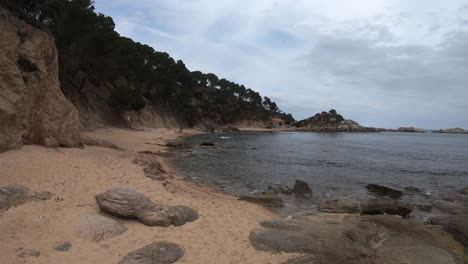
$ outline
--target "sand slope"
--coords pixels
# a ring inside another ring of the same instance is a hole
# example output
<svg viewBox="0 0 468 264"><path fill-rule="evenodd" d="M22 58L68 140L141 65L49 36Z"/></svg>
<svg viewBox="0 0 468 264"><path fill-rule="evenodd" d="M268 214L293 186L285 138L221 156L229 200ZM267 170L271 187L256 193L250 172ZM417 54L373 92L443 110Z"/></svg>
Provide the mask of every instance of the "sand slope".
<svg viewBox="0 0 468 264"><path fill-rule="evenodd" d="M56 195L49 201L33 202L9 209L1 215L0 222L0 253L1 263L116 263L128 253L155 241L167 240L182 245L186 250L186 255L178 263L281 263L291 255L284 254L273 254L256 251L250 244L248 237L251 229L257 227L259 221L275 217L272 213L256 205L240 201L233 197L213 192L208 189L183 180L177 177L169 180L165 187L162 183L144 176L143 167L132 163L139 151L147 150L155 152L164 151L165 147L159 145L177 137L173 130L155 129L140 131L110 128L84 134L87 137L109 141L126 150L87 146L83 149L52 149L36 146L27 146L0 154L0 186L11 184L21 184L33 190L51 191ZM154 201L169 205L187 205L197 210L201 216L198 220L180 227L148 227L136 221L126 220L118 220L128 228L127 232L119 236L98 242L80 237L76 231L81 217L90 212L99 212L94 195L116 186L130 187L144 193ZM42 252L39 257L19 258L16 252L19 248L33 248ZM67 252L55 251L54 246L61 241L70 241L73 247ZM197 133L195 131L188 131L183 134Z"/></svg>

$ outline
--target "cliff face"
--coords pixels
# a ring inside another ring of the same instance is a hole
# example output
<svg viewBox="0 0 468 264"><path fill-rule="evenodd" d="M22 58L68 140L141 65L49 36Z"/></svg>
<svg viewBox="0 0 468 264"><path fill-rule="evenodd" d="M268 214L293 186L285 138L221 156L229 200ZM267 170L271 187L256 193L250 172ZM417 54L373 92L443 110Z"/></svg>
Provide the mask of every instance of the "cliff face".
<svg viewBox="0 0 468 264"><path fill-rule="evenodd" d="M0 7L0 31L2 35L0 39L0 152L19 147L23 144L39 144L51 147L65 146L70 147L80 146L80 138L77 111L73 106L64 96L60 88L58 73L57 51L55 46L53 37L19 20L4 9Z"/></svg>

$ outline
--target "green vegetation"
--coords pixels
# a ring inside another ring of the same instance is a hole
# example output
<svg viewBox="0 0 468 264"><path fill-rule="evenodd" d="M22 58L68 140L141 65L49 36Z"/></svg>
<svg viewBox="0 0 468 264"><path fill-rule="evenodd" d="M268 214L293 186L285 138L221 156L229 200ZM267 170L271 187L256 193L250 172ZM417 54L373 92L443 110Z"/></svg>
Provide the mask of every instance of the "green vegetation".
<svg viewBox="0 0 468 264"><path fill-rule="evenodd" d="M181 60L175 60L164 52L156 51L151 47L121 36L114 30L115 25L112 18L95 12L92 0L0 0L1 4L32 25L48 30L54 34L59 54L60 78L62 83L78 72L83 73L82 85L74 85L79 93L86 79L98 87L103 82L111 83L115 88L107 102L117 111L133 109L138 110L150 103L168 109L190 125L195 125L203 119L208 119L224 124L247 119L256 120L264 120L274 117L282 118L288 123L294 122L293 116L281 112L275 102L244 86L221 78L212 73L203 73L199 71L189 71ZM116 85L117 80L124 78L126 85Z"/></svg>

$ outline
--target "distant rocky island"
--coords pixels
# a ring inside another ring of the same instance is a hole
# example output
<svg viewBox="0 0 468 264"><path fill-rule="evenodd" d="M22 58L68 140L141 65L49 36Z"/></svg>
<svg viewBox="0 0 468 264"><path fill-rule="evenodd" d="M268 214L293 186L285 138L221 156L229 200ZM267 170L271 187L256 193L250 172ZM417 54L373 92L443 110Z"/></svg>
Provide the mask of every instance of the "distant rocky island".
<svg viewBox="0 0 468 264"><path fill-rule="evenodd" d="M386 130L381 128L366 127L362 126L355 121L348 119L344 119L342 115L338 114L335 109L329 110L331 111L318 113L311 117L297 122L292 125L299 130L315 132L381 132Z"/></svg>

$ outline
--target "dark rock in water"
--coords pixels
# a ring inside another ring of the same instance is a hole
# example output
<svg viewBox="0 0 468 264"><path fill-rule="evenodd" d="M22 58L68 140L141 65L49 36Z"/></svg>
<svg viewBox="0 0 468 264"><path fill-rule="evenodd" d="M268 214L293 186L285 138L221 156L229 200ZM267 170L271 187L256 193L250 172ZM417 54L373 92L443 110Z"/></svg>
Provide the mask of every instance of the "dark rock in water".
<svg viewBox="0 0 468 264"><path fill-rule="evenodd" d="M19 257L23 258L32 257L39 257L40 255L40 251L35 249L31 249L19 248L17 251L18 258Z"/></svg>
<svg viewBox="0 0 468 264"><path fill-rule="evenodd" d="M292 194L292 189L288 186L285 184L278 183L274 183L274 184L268 187L269 188L267 189L273 193Z"/></svg>
<svg viewBox="0 0 468 264"><path fill-rule="evenodd" d="M156 205L147 197L143 194L127 188L114 188L96 196L96 200L102 211L118 217L134 219L137 219L145 225L156 226L167 226L171 225L179 226L198 219L198 213L194 210L185 206L168 206Z"/></svg>
<svg viewBox="0 0 468 264"><path fill-rule="evenodd" d="M55 250L60 251L68 251L72 246L71 242L68 241L64 241L59 243L54 247Z"/></svg>
<svg viewBox="0 0 468 264"><path fill-rule="evenodd" d="M361 212L360 205L359 201L348 199L325 199L320 201L319 201L317 205L317 209L322 212L335 213L359 213Z"/></svg>
<svg viewBox="0 0 468 264"><path fill-rule="evenodd" d="M208 142L204 142L199 145L201 146L211 146L209 147L214 146L216 145L213 143Z"/></svg>
<svg viewBox="0 0 468 264"><path fill-rule="evenodd" d="M240 197L239 200L242 200L250 202L259 204L264 206L273 207L282 207L283 205L283 200L279 197L276 195L271 195L265 194L267 195L245 195Z"/></svg>
<svg viewBox="0 0 468 264"><path fill-rule="evenodd" d="M130 253L121 260L118 264L168 264L176 262L184 256L185 251L182 247L177 244L169 242L164 241L162 242L156 242L137 250Z"/></svg>
<svg viewBox="0 0 468 264"><path fill-rule="evenodd" d="M361 214L366 215L388 214L389 215L398 215L403 217L407 217L412 211L412 205L403 203L402 202L389 199L382 198L380 199L375 199L364 202L360 205L361 210Z"/></svg>
<svg viewBox="0 0 468 264"><path fill-rule="evenodd" d="M466 195L468 195L468 187L466 187L461 190L461 194Z"/></svg>
<svg viewBox="0 0 468 264"><path fill-rule="evenodd" d="M0 187L0 211L5 210L13 206L17 206L31 201L38 200L47 200L53 197L53 194L45 191L41 192L35 192L26 187L19 185L10 185L8 186Z"/></svg>
<svg viewBox="0 0 468 264"><path fill-rule="evenodd" d="M406 191L413 192L420 192L422 191L418 188L411 186L407 186L404 188Z"/></svg>
<svg viewBox="0 0 468 264"><path fill-rule="evenodd" d="M458 243L449 239L445 241L445 235L436 230L429 229L419 222L381 215L383 216L350 217L335 221L327 221L320 217L311 217L307 220L287 219L264 221L260 223L262 228L252 230L249 237L251 243L257 250L278 252L297 253L306 253L306 255L284 262L290 264L323 263L369 264L406 263L418 264L437 263L460 263L462 258L460 251L453 245Z"/></svg>
<svg viewBox="0 0 468 264"><path fill-rule="evenodd" d="M77 222L75 226L76 232L79 236L86 239L90 239L97 242L120 235L126 232L128 229L123 225L116 220L96 213L87 213L77 219Z"/></svg>
<svg viewBox="0 0 468 264"><path fill-rule="evenodd" d="M305 198L309 198L312 197L312 190L306 182L301 180L296 180L293 190L293 192L297 195Z"/></svg>
<svg viewBox="0 0 468 264"><path fill-rule="evenodd" d="M393 198L401 198L401 197L403 194L403 192L392 188L381 185L375 184L368 184L367 187L368 190L379 195L383 196L387 196Z"/></svg>

